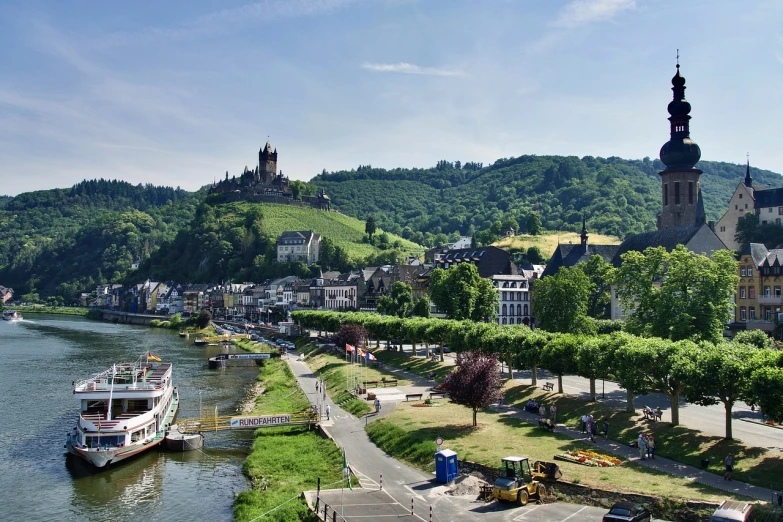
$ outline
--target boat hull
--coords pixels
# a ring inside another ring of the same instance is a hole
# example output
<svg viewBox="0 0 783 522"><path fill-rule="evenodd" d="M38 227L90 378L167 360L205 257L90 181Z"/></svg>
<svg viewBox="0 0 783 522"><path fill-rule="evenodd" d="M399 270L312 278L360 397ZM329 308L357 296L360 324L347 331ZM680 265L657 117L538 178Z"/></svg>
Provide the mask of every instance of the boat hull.
<svg viewBox="0 0 783 522"><path fill-rule="evenodd" d="M70 438L66 442L66 448L68 452L81 458L98 468L103 468L111 464L115 464L122 461L135 456L145 451L160 445L163 439L154 439L148 443L130 447L116 448L105 450L88 450L74 446Z"/></svg>

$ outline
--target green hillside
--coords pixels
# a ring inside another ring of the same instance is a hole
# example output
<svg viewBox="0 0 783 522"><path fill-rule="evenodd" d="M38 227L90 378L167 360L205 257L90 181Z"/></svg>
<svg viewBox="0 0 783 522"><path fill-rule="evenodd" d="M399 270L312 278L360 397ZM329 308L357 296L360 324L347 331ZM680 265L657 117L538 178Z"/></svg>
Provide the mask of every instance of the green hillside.
<svg viewBox="0 0 783 522"><path fill-rule="evenodd" d="M490 243L515 222L524 233L527 216L536 211L546 230L579 231L584 214L591 231L619 237L654 229L660 208L661 183L658 174L665 166L658 160L628 160L617 158L546 156L526 156L500 159L486 168L482 164L441 161L432 169L381 169L363 165L355 170L326 173L317 176L309 182L324 189L343 212L361 219L373 214L380 226L426 246L443 242L446 236L458 233L478 238L482 243ZM702 187L708 220L719 220L736 185L744 178L745 166L718 162L702 161L696 166L703 170ZM778 173L751 168L756 186L783 187L783 178Z"/></svg>
<svg viewBox="0 0 783 522"><path fill-rule="evenodd" d="M408 254L418 255L424 252L422 247L400 237L377 230L373 244L364 241L365 223L343 214L290 205L235 202L213 205L206 203L200 205L190 226L180 231L175 239L164 244L145 261L133 276L137 279L149 277L154 279L196 282L210 282L223 280L260 282L270 278L291 275L310 277L316 275L321 269L345 271L368 265L394 264ZM301 262L276 263L276 239L283 231L311 230L322 235L319 265L308 266Z"/></svg>

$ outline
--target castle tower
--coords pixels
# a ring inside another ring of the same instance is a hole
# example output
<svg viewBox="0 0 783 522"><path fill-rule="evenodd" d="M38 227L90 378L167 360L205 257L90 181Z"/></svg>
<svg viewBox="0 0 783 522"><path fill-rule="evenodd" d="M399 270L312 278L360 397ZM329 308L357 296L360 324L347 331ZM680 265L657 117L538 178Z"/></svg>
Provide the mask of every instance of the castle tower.
<svg viewBox="0 0 783 522"><path fill-rule="evenodd" d="M259 179L262 184L270 186L275 178L277 170L277 151L272 149L271 144L267 141L264 147L259 152Z"/></svg>
<svg viewBox="0 0 783 522"><path fill-rule="evenodd" d="M660 149L660 158L667 168L659 173L662 180L662 211L658 218L658 229L662 230L682 226L696 226L704 223L704 217L699 178L702 171L693 167L700 159L701 152L699 146L690 138L689 125L691 106L685 98L685 79L680 73L678 62L677 71L672 80L673 99L668 106L671 139Z"/></svg>

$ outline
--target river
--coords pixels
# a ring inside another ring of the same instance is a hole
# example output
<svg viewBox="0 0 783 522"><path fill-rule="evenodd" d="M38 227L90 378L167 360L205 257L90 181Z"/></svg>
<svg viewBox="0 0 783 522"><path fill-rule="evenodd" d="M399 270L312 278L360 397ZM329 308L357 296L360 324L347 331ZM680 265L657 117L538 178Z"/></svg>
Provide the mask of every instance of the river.
<svg viewBox="0 0 783 522"><path fill-rule="evenodd" d="M178 521L207 520L211 522L231 520L234 494L250 488L240 469L248 453L252 432L223 432L206 434L204 450L178 454L155 449L105 470L96 470L81 460L64 453L65 434L75 425L79 405L73 394L72 382L108 368L115 362L134 361L143 353L150 352L174 364L174 380L181 397L179 417L185 418L198 416L200 399L204 407L218 407L221 415L233 413L243 397L245 388L259 374L255 366L233 367L226 370L208 370L207 357L220 353L220 347L197 347L173 331L92 321L65 316L31 314L22 322L0 322L0 520L115 521L145 520Z"/></svg>

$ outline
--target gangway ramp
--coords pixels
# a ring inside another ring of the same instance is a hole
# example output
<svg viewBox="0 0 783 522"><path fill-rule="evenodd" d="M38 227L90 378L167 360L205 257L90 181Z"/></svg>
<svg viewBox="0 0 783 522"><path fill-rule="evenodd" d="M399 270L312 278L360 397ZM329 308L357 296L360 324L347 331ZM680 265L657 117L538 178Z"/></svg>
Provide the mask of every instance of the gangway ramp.
<svg viewBox="0 0 783 522"><path fill-rule="evenodd" d="M250 416L252 415L230 416L218 416L216 409L212 415L210 410L204 410L199 418L183 419L178 419L177 426L180 433L189 433L193 434L228 430L259 429L257 428L301 425L312 426L318 422L318 415L310 410L291 413L284 413Z"/></svg>

